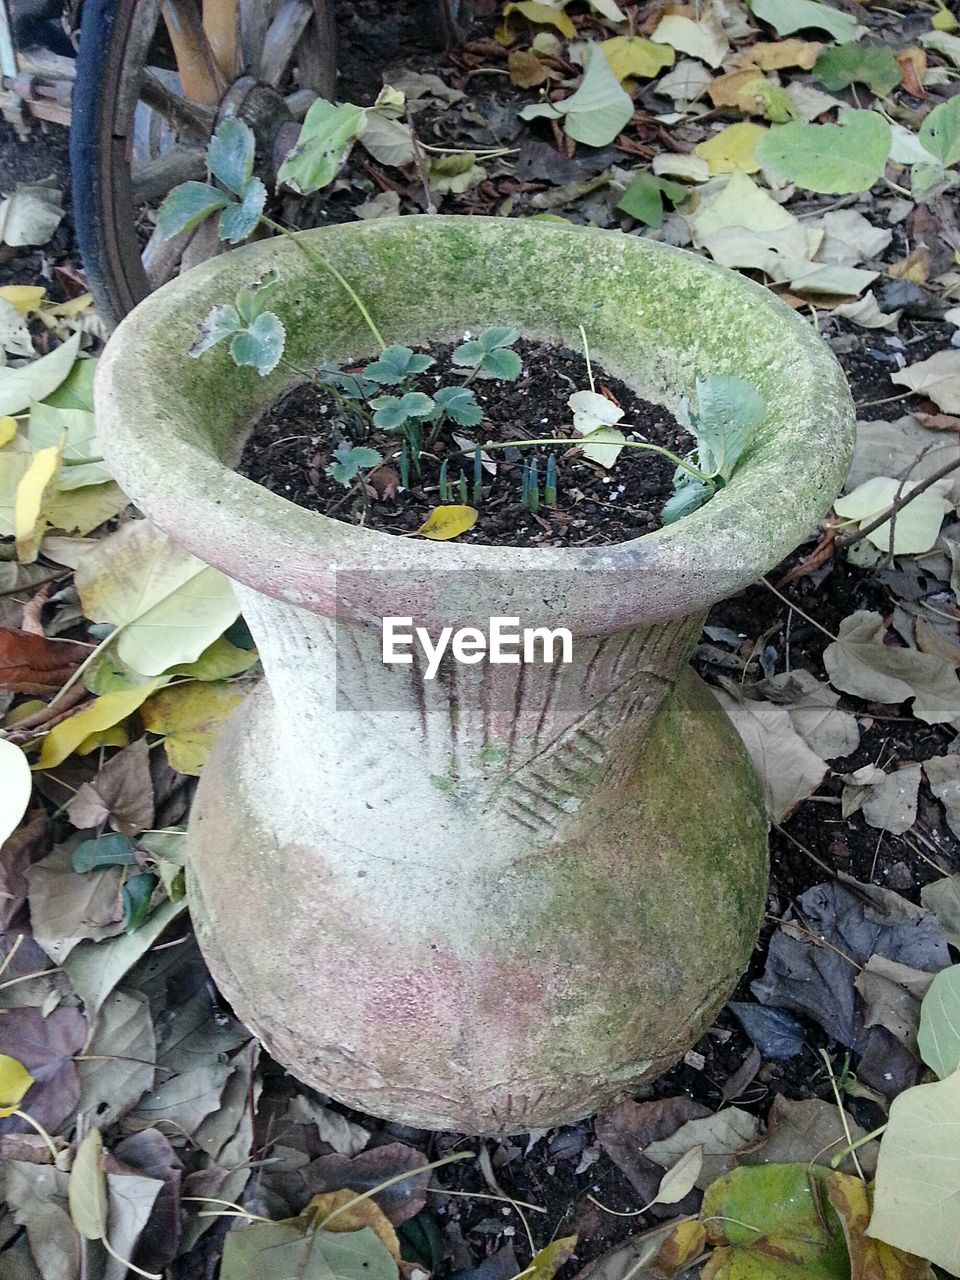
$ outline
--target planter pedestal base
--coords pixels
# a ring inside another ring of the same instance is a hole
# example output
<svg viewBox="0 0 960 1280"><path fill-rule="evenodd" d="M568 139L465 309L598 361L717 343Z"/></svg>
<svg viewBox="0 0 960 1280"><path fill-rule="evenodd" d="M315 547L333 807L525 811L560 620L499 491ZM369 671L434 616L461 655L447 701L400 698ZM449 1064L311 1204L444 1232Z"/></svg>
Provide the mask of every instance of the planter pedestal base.
<svg viewBox="0 0 960 1280"><path fill-rule="evenodd" d="M475 1133L518 1132L576 1121L666 1070L709 1024L749 961L763 910L767 879L766 819L755 778L735 731L698 677L686 669L662 703L612 803L603 788L585 800L575 838L496 849L482 866L456 860L455 844L466 823L482 846L484 813L463 813L461 800L449 793L447 822L434 818L416 850L401 842L374 794L366 831L325 829L325 781L318 776L312 828L298 840L280 832L283 724L266 684L249 700L225 733L203 774L189 830L190 904L201 945L220 989L275 1056L300 1079L350 1106L417 1126Z"/></svg>

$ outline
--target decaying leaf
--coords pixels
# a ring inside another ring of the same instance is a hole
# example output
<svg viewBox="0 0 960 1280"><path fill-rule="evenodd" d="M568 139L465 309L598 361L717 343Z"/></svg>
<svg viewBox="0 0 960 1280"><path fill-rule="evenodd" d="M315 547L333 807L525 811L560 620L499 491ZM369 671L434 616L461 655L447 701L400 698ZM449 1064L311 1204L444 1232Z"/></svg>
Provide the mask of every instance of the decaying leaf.
<svg viewBox="0 0 960 1280"><path fill-rule="evenodd" d="M768 813L772 821L780 822L817 789L828 771L825 761L810 748L793 726L789 712L783 706L757 701L741 702L725 692L714 689L714 693L740 734L761 780Z"/></svg>
<svg viewBox="0 0 960 1280"><path fill-rule="evenodd" d="M894 1248L878 1240L872 1240L866 1233L871 1211L870 1196L867 1185L858 1177L836 1172L829 1176L825 1184L830 1203L837 1213L843 1229L851 1264L851 1280L935 1280L929 1262Z"/></svg>
<svg viewBox="0 0 960 1280"><path fill-rule="evenodd" d="M79 1097L80 1087L74 1056L81 1051L87 1037L87 1021L78 1009L59 1007L44 1016L40 1008L22 1007L0 1010L0 1054L19 1062L29 1073L34 1082L20 1100L20 1108L52 1133L57 1133L64 1120L73 1112ZM10 1115L0 1120L0 1134L31 1132L31 1126L17 1116Z"/></svg>
<svg viewBox="0 0 960 1280"><path fill-rule="evenodd" d="M935 353L925 360L916 362L891 374L891 381L930 398L942 411L952 414L960 413L960 350L952 347Z"/></svg>
<svg viewBox="0 0 960 1280"><path fill-rule="evenodd" d="M921 764L915 763L887 772L872 765L865 766L851 774L842 775L845 786L842 798L842 812L844 817L861 810L867 823L871 826L899 836L909 830L916 820L919 788L921 777Z"/></svg>
<svg viewBox="0 0 960 1280"><path fill-rule="evenodd" d="M733 1169L711 1185L705 1192L702 1213L707 1239L715 1248L701 1275L707 1280L737 1280L741 1277L777 1276L777 1280L845 1280L850 1271L844 1238L837 1215L824 1196L814 1194L814 1187L822 1187L829 1175L825 1169L797 1164L771 1164Z"/></svg>
<svg viewBox="0 0 960 1280"><path fill-rule="evenodd" d="M870 701L895 704L912 700L914 715L928 723L940 723L960 717L960 685L956 673L933 655L883 644L886 629L882 616L874 612L859 610L841 622L837 640L825 649L823 659L831 683L839 690Z"/></svg>
<svg viewBox="0 0 960 1280"><path fill-rule="evenodd" d="M695 1185L703 1189L734 1164L738 1152L754 1143L760 1123L756 1117L736 1107L726 1107L713 1115L688 1121L669 1138L653 1142L643 1150L645 1156L664 1166L671 1166L693 1149L701 1149L701 1167L695 1178Z"/></svg>

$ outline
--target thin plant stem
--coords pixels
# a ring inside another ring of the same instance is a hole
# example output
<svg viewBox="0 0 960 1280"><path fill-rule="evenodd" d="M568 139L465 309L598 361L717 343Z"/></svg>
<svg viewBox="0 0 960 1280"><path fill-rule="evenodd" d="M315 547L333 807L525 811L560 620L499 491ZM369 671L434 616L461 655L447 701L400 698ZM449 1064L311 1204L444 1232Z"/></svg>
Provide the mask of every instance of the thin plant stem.
<svg viewBox="0 0 960 1280"><path fill-rule="evenodd" d="M960 467L960 460L954 459L943 467L932 473L923 480L916 483L909 493L902 492L905 478L901 482L896 498L889 507L873 520L860 526L856 534L839 534L835 542L841 547L847 547L855 544L889 520L892 522L897 513L939 480L944 478ZM891 529L891 550L894 531Z"/></svg>
<svg viewBox="0 0 960 1280"><path fill-rule="evenodd" d="M597 1207L607 1214L624 1218L636 1217L645 1214L658 1202L656 1198L639 1209L632 1211L619 1211L612 1209L605 1205L588 1193L587 1199Z"/></svg>
<svg viewBox="0 0 960 1280"><path fill-rule="evenodd" d="M26 1112L18 1109L11 1113L29 1124L42 1138L50 1151L55 1165L59 1155L59 1153L51 1137L42 1125ZM157 1280L161 1280L158 1276Z"/></svg>
<svg viewBox="0 0 960 1280"><path fill-rule="evenodd" d="M620 448L632 448L651 451L667 458L702 482L712 486L716 478L707 475L691 464L668 449L649 443L625 440L614 442ZM487 442L481 447L485 450L515 447L568 445L581 447L590 443L588 436L575 439L525 439L502 442ZM463 453L472 453L472 449L463 449Z"/></svg>
<svg viewBox="0 0 960 1280"><path fill-rule="evenodd" d="M864 1135L839 1151L831 1158L831 1167L837 1168L848 1154L852 1155L856 1150L879 1137L884 1133L887 1127L887 1122L874 1130Z"/></svg>
<svg viewBox="0 0 960 1280"><path fill-rule="evenodd" d="M761 583L773 594L808 623L813 626L833 642L837 642L837 637L806 613L774 587L766 578L760 578Z"/></svg>
<svg viewBox="0 0 960 1280"><path fill-rule="evenodd" d="M517 1206L541 1213L548 1212L545 1207L514 1199L505 1195L496 1195L492 1193L476 1193L440 1187L427 1187L425 1191L441 1195L468 1198L490 1200Z"/></svg>
<svg viewBox="0 0 960 1280"><path fill-rule="evenodd" d="M820 1053L826 1065L834 1098L847 1141L850 1154L857 1173L863 1183L867 1181L853 1145L853 1140L847 1116L843 1106L832 1063L826 1050L821 1048Z"/></svg>
<svg viewBox="0 0 960 1280"><path fill-rule="evenodd" d="M262 217L261 221L273 231L290 239L313 264L319 266L334 278L345 291L362 316L368 328L381 350L386 350L387 344L381 333L362 300L347 280L328 259L311 245L307 244L285 226L267 217Z"/></svg>
<svg viewBox="0 0 960 1280"><path fill-rule="evenodd" d="M581 323L578 327L582 342L590 387L591 392L595 393L595 382L592 369L588 341L584 327Z"/></svg>

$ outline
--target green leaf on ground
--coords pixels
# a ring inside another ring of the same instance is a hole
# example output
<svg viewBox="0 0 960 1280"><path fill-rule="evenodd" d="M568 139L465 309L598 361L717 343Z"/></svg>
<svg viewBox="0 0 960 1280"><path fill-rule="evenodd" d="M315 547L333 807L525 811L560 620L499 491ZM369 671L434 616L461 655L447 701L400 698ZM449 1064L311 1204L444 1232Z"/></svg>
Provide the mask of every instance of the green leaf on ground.
<svg viewBox="0 0 960 1280"><path fill-rule="evenodd" d="M848 1255L839 1219L823 1194L814 1194L813 1185L820 1191L829 1174L826 1169L799 1164L772 1164L764 1166L746 1166L731 1170L706 1189L701 1211L708 1242L716 1246L702 1274L704 1280L767 1280L775 1275L778 1280L850 1280Z"/></svg>
<svg viewBox="0 0 960 1280"><path fill-rule="evenodd" d="M423 372L434 364L434 359L427 355L416 353L410 348L402 345L393 345L384 349L378 358L366 366L363 370L364 376L381 385L393 386L401 383L407 378Z"/></svg>
<svg viewBox="0 0 960 1280"><path fill-rule="evenodd" d="M269 1223L259 1222L231 1231L226 1235L220 1280L263 1280L264 1275L296 1277L300 1280L397 1280L398 1265L370 1227L358 1231L338 1233L313 1229L313 1212L307 1211L299 1217Z"/></svg>
<svg viewBox="0 0 960 1280"><path fill-rule="evenodd" d="M690 191L683 185L647 172L640 172L633 178L621 197L616 207L630 216L655 229L661 228L664 220L663 197L675 205L685 200Z"/></svg>
<svg viewBox="0 0 960 1280"><path fill-rule="evenodd" d="M49 354L19 368L0 367L0 416L21 414L33 401L44 400L54 392L68 376L77 357L81 335L78 331Z"/></svg>
<svg viewBox="0 0 960 1280"><path fill-rule="evenodd" d="M954 1275L960 1275L960 1231L957 1226L957 1206L960 1201L960 1146L956 1137L960 1123L960 1072L955 1071L944 1080L907 1089L892 1101L887 1126L880 1147L875 1186L873 1211L867 1235L932 1262Z"/></svg>
<svg viewBox="0 0 960 1280"><path fill-rule="evenodd" d="M953 965L936 974L921 1004L918 1045L922 1060L942 1079L952 1075L960 1065L960 965Z"/></svg>
<svg viewBox="0 0 960 1280"><path fill-rule="evenodd" d="M539 103L523 109L519 114L526 120L539 117L558 119L563 118L565 131L569 137L586 145L597 147L606 146L615 139L633 116L634 109L632 99L623 89L601 46L590 43L585 60L583 80L574 94L558 103Z"/></svg>
<svg viewBox="0 0 960 1280"><path fill-rule="evenodd" d="M867 191L882 176L892 142L892 133L888 122L877 113L869 111L850 111L841 124L810 124L798 121L772 128L757 146L757 155L763 165L781 178L795 183L809 191L827 194L843 194Z"/></svg>
<svg viewBox="0 0 960 1280"><path fill-rule="evenodd" d="M837 92L854 83L861 83L880 96L887 96L903 79L903 72L892 49L887 45L863 46L853 43L825 48L819 56L814 69L814 74L830 92Z"/></svg>
<svg viewBox="0 0 960 1280"><path fill-rule="evenodd" d="M840 44L856 40L858 25L855 19L833 7L813 0L748 0L755 17L773 26L780 36L807 29L826 31Z"/></svg>

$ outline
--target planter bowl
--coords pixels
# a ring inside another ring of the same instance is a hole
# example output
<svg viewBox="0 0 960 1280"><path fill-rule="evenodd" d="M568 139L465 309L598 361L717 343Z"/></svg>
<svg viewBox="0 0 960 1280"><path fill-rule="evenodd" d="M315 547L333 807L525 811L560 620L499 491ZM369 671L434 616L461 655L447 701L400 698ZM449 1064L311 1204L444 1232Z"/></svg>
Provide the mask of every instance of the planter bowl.
<svg viewBox="0 0 960 1280"><path fill-rule="evenodd" d="M287 239L260 242L206 263L150 296L115 331L97 374L97 409L104 452L120 483L151 521L234 582L267 676L224 733L201 779L188 839L191 908L201 944L221 989L277 1058L304 1081L352 1106L410 1124L476 1133L516 1132L577 1120L665 1070L696 1040L729 995L753 948L766 895L766 823L758 787L737 735L686 661L710 605L765 574L813 529L842 485L854 436L854 412L842 371L810 327L764 289L699 257L633 236L518 220L408 216L303 233L359 290L389 343L447 342L496 324L577 347L582 323L595 361L649 399L674 407L701 376L737 373L761 389L768 416L732 483L696 514L644 538L608 546L533 549L414 541L339 522L295 506L233 471L252 424L296 379L282 368L265 379L234 368L221 348L194 362L185 356L204 314L270 269L281 277L276 309L287 329L286 357L296 366L372 355L370 335L341 288ZM419 664L399 668L381 663L380 620L407 616L431 631L516 616L522 626L566 626L574 635L571 665L443 665L432 682Z"/></svg>

